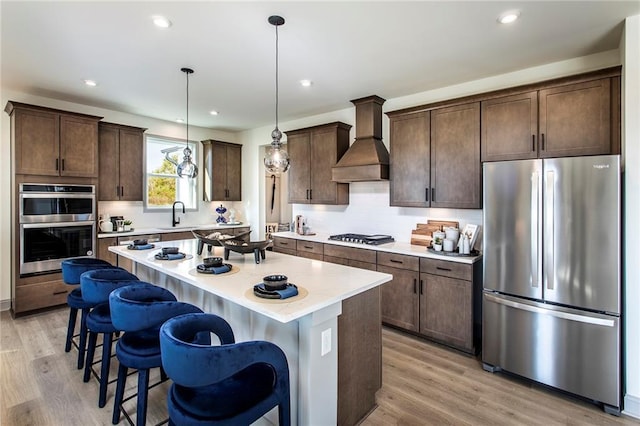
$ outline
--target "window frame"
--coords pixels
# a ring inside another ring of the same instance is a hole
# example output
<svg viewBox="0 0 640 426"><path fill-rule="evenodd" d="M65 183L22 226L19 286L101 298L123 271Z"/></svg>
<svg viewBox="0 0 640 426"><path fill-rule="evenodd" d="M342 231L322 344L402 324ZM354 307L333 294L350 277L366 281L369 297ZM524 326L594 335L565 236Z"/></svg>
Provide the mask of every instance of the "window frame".
<svg viewBox="0 0 640 426"><path fill-rule="evenodd" d="M147 213L152 212L167 212L172 210L172 205L160 207L150 207L148 203L148 178L153 175L147 171L148 159L149 139L157 141L162 143L166 143L167 147L172 146L180 146L182 149L178 151L180 160L182 155L182 150L187 146L187 142L183 139L176 138L153 134L149 134L145 133L143 154L144 158L143 207L143 212ZM199 162L199 158L200 152L197 141L188 140L188 145L192 152L192 158L198 167L199 173L194 180L193 197L193 205L186 206L187 211L195 212L199 211L199 204L200 184L201 176ZM158 174L155 176L168 177L173 177L169 175L165 176ZM178 181L182 179L175 175L175 179ZM174 200L178 202L183 200Z"/></svg>

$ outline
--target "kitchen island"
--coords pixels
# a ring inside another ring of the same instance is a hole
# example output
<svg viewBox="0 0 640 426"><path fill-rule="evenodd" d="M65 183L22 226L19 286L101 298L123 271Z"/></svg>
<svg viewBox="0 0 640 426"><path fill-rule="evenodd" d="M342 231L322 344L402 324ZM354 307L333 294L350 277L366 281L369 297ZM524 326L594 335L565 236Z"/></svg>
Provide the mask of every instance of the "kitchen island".
<svg viewBox="0 0 640 426"><path fill-rule="evenodd" d="M109 250L134 262L134 273L141 279L169 289L180 300L195 304L207 312L215 313L226 319L234 330L237 341L268 340L280 346L287 356L290 370L292 415L292 424L314 425L354 424L375 406L375 393L381 384L381 354L380 297L379 286L392 279L392 275L270 252L260 264L255 263L253 255L242 255L231 251L228 262L233 267L230 272L218 275L197 273L197 267L207 255L223 256L223 249L216 246L211 254L197 255L197 240L182 240L154 244L156 248L149 250L129 250L124 246L112 246ZM261 282L263 276L284 273L299 289L299 295L285 300L259 299L252 293L253 286ZM172 261L155 259L154 255L167 246L174 246L187 255L185 259ZM277 423L277 414L273 411L262 421ZM343 301L349 300L347 311L343 310ZM338 316L349 319L341 321L338 331ZM343 408L338 411L338 397Z"/></svg>

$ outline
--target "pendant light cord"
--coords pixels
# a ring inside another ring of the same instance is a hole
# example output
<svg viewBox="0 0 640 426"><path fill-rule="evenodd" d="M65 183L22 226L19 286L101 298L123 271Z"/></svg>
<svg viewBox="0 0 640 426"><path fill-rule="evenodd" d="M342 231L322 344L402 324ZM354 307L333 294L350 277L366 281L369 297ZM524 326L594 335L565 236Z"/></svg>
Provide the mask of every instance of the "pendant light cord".
<svg viewBox="0 0 640 426"><path fill-rule="evenodd" d="M187 90L186 97L186 144L188 149L189 147L189 72L186 72L187 77L186 82L186 92Z"/></svg>
<svg viewBox="0 0 640 426"><path fill-rule="evenodd" d="M279 83L278 69L279 71L278 60L279 55L278 52L278 25L275 25L276 33L276 49L275 47L276 59L275 63L276 67L276 71L275 74L276 78L275 85L276 92L275 101L276 99L275 106L275 115L276 129L278 129L278 104L279 99L278 98L279 88L278 81Z"/></svg>

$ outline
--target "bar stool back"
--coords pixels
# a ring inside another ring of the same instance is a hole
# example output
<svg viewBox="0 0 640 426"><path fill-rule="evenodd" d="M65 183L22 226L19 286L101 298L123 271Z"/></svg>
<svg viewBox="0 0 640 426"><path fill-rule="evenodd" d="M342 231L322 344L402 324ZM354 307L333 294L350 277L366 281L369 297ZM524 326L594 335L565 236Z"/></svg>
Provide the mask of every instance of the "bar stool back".
<svg viewBox="0 0 640 426"><path fill-rule="evenodd" d="M138 369L137 404L136 425L144 425L146 421L147 403L149 384L149 369L157 367L161 367L161 381L166 380L166 375L163 371L160 351L159 332L160 327L167 319L187 313L202 312L199 308L190 304L176 301L175 297L169 290L146 283L141 283L118 288L111 292L109 299L112 321L115 328L125 332L116 343L116 354L120 364L118 374L112 422L118 425L122 411L128 418L126 411L122 408L128 368Z"/></svg>
<svg viewBox="0 0 640 426"><path fill-rule="evenodd" d="M170 319L161 327L160 338L163 367L173 382L167 400L171 425L247 425L256 421L277 406L280 426L291 425L289 371L286 356L278 346L266 341L250 341L235 343L230 326L221 318L213 314L195 313L180 316ZM216 334L222 344L213 346L198 337L204 335L208 337L210 332Z"/></svg>
<svg viewBox="0 0 640 426"><path fill-rule="evenodd" d="M95 376L99 379L99 396L98 405L101 409L106 403L107 386L109 382L109 376L113 337L117 330L113 325L109 306L109 295L114 289L141 282L136 276L121 268L100 269L84 272L80 277L81 287L83 298L94 306L87 315L86 322L88 333L88 341L83 382L89 382L91 375L98 334L102 334L102 353L100 374Z"/></svg>
<svg viewBox="0 0 640 426"><path fill-rule="evenodd" d="M77 343L78 353L77 368L82 369L84 365L87 332L86 329L86 317L91 309L94 305L84 300L80 287L71 290L67 298L67 303L70 309L66 339L65 344L65 352L70 352L73 343L75 345L74 337L79 337L79 342ZM61 264L63 283L70 285L80 285L80 275L87 271L95 269L114 268L115 266L104 260L93 258L76 258L63 260ZM76 325L78 309L81 311L81 317L79 331L78 335L74 335Z"/></svg>

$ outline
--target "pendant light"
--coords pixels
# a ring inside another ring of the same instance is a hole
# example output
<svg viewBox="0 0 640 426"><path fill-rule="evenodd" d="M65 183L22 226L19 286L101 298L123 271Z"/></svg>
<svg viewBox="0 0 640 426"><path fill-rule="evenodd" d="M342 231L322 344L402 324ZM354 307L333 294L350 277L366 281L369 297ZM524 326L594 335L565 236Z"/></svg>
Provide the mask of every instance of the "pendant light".
<svg viewBox="0 0 640 426"><path fill-rule="evenodd" d="M270 147L268 147L264 161L265 166L268 171L272 173L278 173L285 172L289 169L290 163L289 157L286 151L282 148L281 141L282 134L278 127L278 27L284 24L285 20L281 16L273 15L268 18L268 22L275 27L276 40L275 61L276 68L275 77L275 128L271 134L272 141Z"/></svg>
<svg viewBox="0 0 640 426"><path fill-rule="evenodd" d="M198 173L197 165L192 162L191 156L192 152L189 146L189 74L193 74L195 70L185 67L180 70L186 74L186 98L187 102L186 109L186 146L183 152L184 156L182 163L177 165L177 173L179 177L193 178L197 177Z"/></svg>

